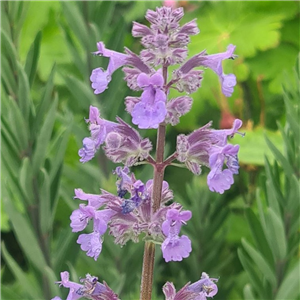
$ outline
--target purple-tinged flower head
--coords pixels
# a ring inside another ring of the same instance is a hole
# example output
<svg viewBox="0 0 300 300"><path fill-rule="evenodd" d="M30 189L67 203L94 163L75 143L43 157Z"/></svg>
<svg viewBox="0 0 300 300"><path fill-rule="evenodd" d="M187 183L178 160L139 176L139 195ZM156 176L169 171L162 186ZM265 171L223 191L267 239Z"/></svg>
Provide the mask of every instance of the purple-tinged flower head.
<svg viewBox="0 0 300 300"><path fill-rule="evenodd" d="M207 67L213 70L219 77L221 84L223 94L227 97L229 97L232 95L234 86L236 85L236 78L234 74L224 74L222 66L222 61L226 59L233 59L236 57L233 53L235 49L235 46L230 44L227 48L226 52L210 55L206 55L206 51L203 51L193 57L184 63L179 69L174 72L174 76L173 80L180 86L180 84L183 85L180 81L185 81L184 78L187 78L189 74L193 75L193 69L200 66ZM193 88L190 90L194 91L197 89Z"/></svg>
<svg viewBox="0 0 300 300"><path fill-rule="evenodd" d="M90 106L89 119L85 120L89 123L89 128L91 135L91 137L83 139L83 148L80 149L78 153L81 158L79 162L86 162L92 159L97 151L101 145L105 140L107 134L115 129L118 124L113 122L108 121L100 118L100 113L97 107Z"/></svg>
<svg viewBox="0 0 300 300"><path fill-rule="evenodd" d="M184 162L189 170L198 175L201 173L201 165L204 165L210 168L211 170L207 178L208 185L211 191L215 191L222 194L226 190L228 190L233 183L233 174L237 174L239 168L237 154L239 149L239 145L227 145L227 138L232 136L236 133L243 123L239 120L235 120L232 129L218 130L214 130L210 128L211 122L193 132L187 136L182 134L177 137L177 160ZM227 166L227 170L223 168Z"/></svg>
<svg viewBox="0 0 300 300"><path fill-rule="evenodd" d="M110 58L107 70L103 70L102 68L97 68L93 70L90 79L92 83L92 87L95 91L94 92L95 94L99 94L106 90L111 79L111 76L115 70L126 64L127 60L127 55L125 54L110 50L105 48L105 46L103 42L98 42L97 45L98 51L94 52L94 54L101 56L108 57Z"/></svg>
<svg viewBox="0 0 300 300"><path fill-rule="evenodd" d="M210 278L207 274L203 272L200 280L192 284L188 283L176 293L176 290L173 283L167 282L163 287L163 291L165 295L165 300L207 300L207 298L211 298L217 294L218 289L215 283L218 280L214 278Z"/></svg>
<svg viewBox="0 0 300 300"><path fill-rule="evenodd" d="M169 209L166 215L166 219L162 225L162 231L166 238L162 244L161 247L163 254L163 256L166 262L173 261L180 261L184 258L188 257L191 251L192 251L191 246L191 242L189 238L184 235L179 237L180 230L183 224L190 219L192 215L190 211L186 211L180 212L175 209Z"/></svg>
<svg viewBox="0 0 300 300"><path fill-rule="evenodd" d="M179 22L183 15L183 9L181 8L173 9L169 7L163 7L161 8L157 8L156 11L148 10L146 14L146 19L151 23L150 28L134 21L132 31L132 35L136 37L141 37L141 43L147 49L141 50L141 59L147 64L157 66L162 64L171 65L183 62L187 55L187 46L190 41L189 35L194 35L200 32L194 19L180 28Z"/></svg>
<svg viewBox="0 0 300 300"><path fill-rule="evenodd" d="M104 150L107 157L115 163L122 162L127 166L132 166L137 162L146 159L149 155L149 153L152 149L152 144L148 138L142 139L138 132L125 122L121 119L117 117L117 121L119 122L119 126L117 126L116 130L108 133L106 137Z"/></svg>
<svg viewBox="0 0 300 300"><path fill-rule="evenodd" d="M165 121L167 123L169 123L173 126L179 123L179 118L185 114L189 112L192 106L192 98L191 98L187 96L183 96L175 98L167 102L166 106L167 110L167 115Z"/></svg>
<svg viewBox="0 0 300 300"><path fill-rule="evenodd" d="M90 275L91 274L86 274L86 277L80 280L82 284L77 283L69 281L69 274L66 270L65 272L61 272L61 281L55 282L63 286L70 289L67 300L76 300L80 298L85 298L97 300L119 300L118 296L113 292L105 282L102 283L98 282L98 278ZM51 300L58 300L62 298L56 296Z"/></svg>
<svg viewBox="0 0 300 300"><path fill-rule="evenodd" d="M132 122L140 128L142 129L153 128L158 128L158 125L165 120L165 117L167 113L166 106L166 95L163 90L164 80L162 76L159 71L154 74L151 77L144 73L140 74L137 79L138 86L142 88L143 92L141 96L141 101L136 104L135 105L131 112L132 118Z"/></svg>

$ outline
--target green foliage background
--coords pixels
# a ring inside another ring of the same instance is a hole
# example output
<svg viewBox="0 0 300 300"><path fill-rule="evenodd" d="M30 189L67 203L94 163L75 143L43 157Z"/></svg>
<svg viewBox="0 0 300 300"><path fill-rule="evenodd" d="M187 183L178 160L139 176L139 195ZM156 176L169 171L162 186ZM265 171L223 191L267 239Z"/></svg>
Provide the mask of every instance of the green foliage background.
<svg viewBox="0 0 300 300"><path fill-rule="evenodd" d="M111 172L115 167L100 150L95 159L86 164L79 163L77 152L88 131L84 120L91 104L98 106L103 117L113 121L116 115L130 122L130 116L124 112L124 98L133 93L126 87L121 70L115 72L108 90L96 97L90 87L89 76L93 68L107 65L107 59L90 55L96 48L96 42L102 40L108 48L122 52L125 45L135 52L142 50L139 41L130 36L131 22L135 20L145 24L144 15L147 9L153 9L162 3L153 1L78 1L18 2L1 1L1 152L2 156L1 173L2 190L1 221L2 247L1 259L2 299L49 299L57 295L66 298L66 291L53 284L58 279L61 271L68 270L74 282L89 272L105 281L125 300L138 299L143 249L143 243L128 243L123 249L114 244L110 236L106 234L101 255L96 263L82 252L76 242L77 234L71 233L69 215L80 203L72 199L76 187L90 193L98 193L100 187L115 193L115 179ZM234 116L243 120L245 137L236 136L232 142L240 144L240 171L231 190L222 195L210 193L206 184L206 173L196 178L185 169L169 167L166 172L166 178L174 191L175 199L193 212L193 218L183 230L192 239L193 253L182 262L164 263L158 246L156 256L154 294L153 299L163 299L161 288L166 281L173 281L178 290L188 281L197 281L203 271L219 279L219 292L213 299L299 299L299 117L299 4L295 1L251 1L196 2L182 1L185 10L184 23L196 17L201 33L193 37L189 49L190 57L206 48L208 54L225 51L230 43L235 44L238 59L224 62L225 72L236 74L238 83L232 96L228 99L222 96L218 78L206 69L201 89L192 95L194 101L192 109L175 128L168 128L166 152L171 152L174 147L177 134L190 132L213 119L215 128L226 126ZM134 167L137 177L144 181L152 177L152 171L149 166ZM142 131L144 137L148 135L155 144L155 130Z"/></svg>

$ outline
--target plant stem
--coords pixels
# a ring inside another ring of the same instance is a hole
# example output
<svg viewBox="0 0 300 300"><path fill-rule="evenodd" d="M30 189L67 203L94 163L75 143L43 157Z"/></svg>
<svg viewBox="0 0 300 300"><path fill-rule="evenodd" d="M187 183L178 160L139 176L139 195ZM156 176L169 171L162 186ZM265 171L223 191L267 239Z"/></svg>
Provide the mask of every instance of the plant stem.
<svg viewBox="0 0 300 300"><path fill-rule="evenodd" d="M152 164L154 167L153 186L152 191L152 211L151 216L159 209L161 201L162 187L164 175L164 171L166 166L164 163L164 153L166 130L166 125L163 123L161 123L158 128L157 136L156 153L156 161L152 162ZM151 300L152 293L153 275L154 268L155 248L155 244L151 242L146 242L144 249L143 264L141 285L140 300ZM163 74L165 85L167 80L167 66L163 66Z"/></svg>

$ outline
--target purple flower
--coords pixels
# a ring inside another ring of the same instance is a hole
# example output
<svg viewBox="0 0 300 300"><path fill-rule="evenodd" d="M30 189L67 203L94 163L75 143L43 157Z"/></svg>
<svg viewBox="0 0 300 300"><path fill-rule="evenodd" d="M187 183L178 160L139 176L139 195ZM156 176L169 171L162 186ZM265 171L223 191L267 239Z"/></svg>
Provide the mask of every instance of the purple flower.
<svg viewBox="0 0 300 300"><path fill-rule="evenodd" d="M191 98L187 96L183 96L175 98L167 102L166 106L167 110L167 115L165 121L167 123L169 123L174 126L175 125L179 123L179 118L190 111L192 104L192 98Z"/></svg>
<svg viewBox="0 0 300 300"><path fill-rule="evenodd" d="M149 139L142 139L138 132L125 122L121 119L117 117L117 120L119 123L115 130L115 131L109 133L106 137L104 150L106 155L110 159L115 163L122 162L127 166L132 166L137 162L146 159L149 155L150 150L152 149L152 145Z"/></svg>
<svg viewBox="0 0 300 300"><path fill-rule="evenodd" d="M106 71L101 68L97 68L93 70L90 79L92 83L91 87L95 90L94 92L95 94L99 94L103 92L107 87L109 83L111 80L111 76L115 70L126 64L127 58L128 56L125 54L110 50L105 48L105 46L103 42L98 42L97 45L98 51L94 52L94 54L101 56L108 57L110 58L108 66Z"/></svg>
<svg viewBox="0 0 300 300"><path fill-rule="evenodd" d="M88 201L88 206L91 206L95 208L96 209L100 208L105 202L106 200L100 195L90 194L84 193L82 189L75 189L75 194L74 198L76 198L82 200Z"/></svg>
<svg viewBox="0 0 300 300"><path fill-rule="evenodd" d="M209 278L208 274L207 274L204 272L203 272L200 280L188 286L188 290L189 290L196 293L203 294L204 298L202 299L206 299L206 297L212 297L216 295L218 291L217 285L213 282L215 282L219 280L214 278Z"/></svg>
<svg viewBox="0 0 300 300"><path fill-rule="evenodd" d="M137 79L138 86L144 90L141 96L141 101L136 104L135 105L131 113L132 117L133 117L132 122L142 129L153 128L158 128L159 123L163 122L167 113L166 106L166 95L162 89L164 84L164 80L161 74L158 72L151 76L151 77L144 73L140 74Z"/></svg>
<svg viewBox="0 0 300 300"><path fill-rule="evenodd" d="M202 66L207 67L213 70L219 77L221 84L223 93L226 97L230 97L232 95L234 86L236 85L236 78L234 74L227 74L227 75L223 73L222 62L225 59L229 59L229 58L233 59L236 57L233 53L235 49L235 46L230 44L227 48L226 52L210 55L206 55L205 50L190 59L184 64L176 71L174 73L174 78L175 82L178 81L180 86L180 81L186 81L186 77L187 79L190 74L192 76L194 71L192 70L196 67ZM193 92L198 88L196 86L189 89Z"/></svg>
<svg viewBox="0 0 300 300"><path fill-rule="evenodd" d="M176 209L168 209L166 216L166 220L162 224L162 230L163 234L167 237L162 244L161 247L163 254L163 256L166 262L173 261L180 261L184 258L188 257L192 250L191 246L191 242L188 237L184 235L179 237L180 230L183 224L191 218L192 214L190 211L186 211L180 212Z"/></svg>
<svg viewBox="0 0 300 300"><path fill-rule="evenodd" d="M81 249L84 251L86 251L87 256L93 257L95 261L96 261L101 252L102 248L102 240L99 232L92 232L94 233L87 234L83 234L79 235L78 240L77 238L77 243L81 245Z"/></svg>
<svg viewBox="0 0 300 300"><path fill-rule="evenodd" d="M226 189L227 191L234 182L233 178L233 174L237 174L239 168L237 154L239 150L239 145L226 145L221 151L212 154L209 159L209 163L211 170L207 178L208 186L211 191L215 191L221 194L223 194ZM228 168L224 170L222 169L225 162Z"/></svg>
<svg viewBox="0 0 300 300"><path fill-rule="evenodd" d="M81 231L85 229L90 219L94 217L95 212L95 208L91 206L85 206L84 204L80 204L79 207L79 209L73 211L70 217L71 221L71 224L72 232L77 232Z"/></svg>
<svg viewBox="0 0 300 300"><path fill-rule="evenodd" d="M76 300L80 298L85 298L97 300L119 300L118 296L111 290L105 282L102 283L98 282L98 278L90 275L91 274L86 274L86 277L80 280L84 284L80 284L73 282L69 281L69 274L66 270L65 272L61 272L61 281L55 282L63 286L70 289L67 300ZM61 297L56 296L51 300L61 300Z"/></svg>
<svg viewBox="0 0 300 300"><path fill-rule="evenodd" d="M165 239L161 246L163 257L164 258L166 262L173 261L180 261L184 258L187 258L192 250L191 246L191 242L189 238L187 236L183 235L180 237L176 235L174 236L171 235Z"/></svg>
<svg viewBox="0 0 300 300"><path fill-rule="evenodd" d="M239 133L238 130L242 125L242 121L237 119L234 122L232 129L218 130L210 129L211 123L208 124L193 132L187 136L183 135L179 135L177 138L177 160L184 162L189 170L198 175L201 173L201 164L211 168L211 170L207 178L208 185L211 191L215 191L222 194L226 190L228 190L233 183L233 174L237 174L239 168L237 154L239 149L238 145L227 145L227 138L234 136L234 134ZM227 166L228 169L224 169L224 165Z"/></svg>
<svg viewBox="0 0 300 300"><path fill-rule="evenodd" d="M214 278L210 278L207 274L203 272L200 280L192 284L188 283L176 293L176 290L173 283L168 282L164 285L163 290L165 296L165 300L207 300L207 296L210 298L217 294L218 288L214 282L219 281Z"/></svg>
<svg viewBox="0 0 300 300"><path fill-rule="evenodd" d="M81 158L79 162L86 162L92 159L99 148L104 142L106 137L108 133L114 130L118 124L113 122L108 121L100 118L100 113L97 107L90 106L89 119L86 120L86 122L90 123L89 128L91 134L91 138L83 138L83 148L80 149L78 153Z"/></svg>

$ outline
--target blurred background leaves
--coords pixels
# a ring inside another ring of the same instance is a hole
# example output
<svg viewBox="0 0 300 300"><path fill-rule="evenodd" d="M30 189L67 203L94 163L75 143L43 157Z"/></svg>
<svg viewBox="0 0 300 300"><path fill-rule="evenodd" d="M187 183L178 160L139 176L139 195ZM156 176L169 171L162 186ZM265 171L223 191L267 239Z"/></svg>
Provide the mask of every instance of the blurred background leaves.
<svg viewBox="0 0 300 300"><path fill-rule="evenodd" d="M126 87L121 70L115 72L108 90L96 97L90 87L89 77L92 69L101 66L106 67L107 59L93 56L91 52L96 51L96 42L102 40L108 48L122 52L125 45L137 53L141 50L140 42L130 36L132 20L147 24L144 18L145 11L160 6L162 2L148 1L50 1L46 2L2 1L1 6L1 147L2 172L1 215L2 252L1 257L2 299L50 299L56 295L66 296L66 291L53 284L59 277L60 271L69 270L73 281L90 273L104 280L125 300L138 299L143 249L143 244L130 243L122 248L114 244L110 235L105 236L102 253L96 263L82 252L76 242L77 234L71 233L69 216L79 203L73 200L74 188L80 188L89 193L98 193L100 187L115 193L115 178L111 172L115 167L100 151L95 159L86 164L79 164L77 152L88 131L85 123L90 105L98 105L103 117L113 121L117 114L130 123L130 116L124 112L124 98L133 93ZM231 190L222 195L210 193L206 184L206 174L196 178L186 170L169 167L166 171L166 177L175 193L175 201L181 201L185 208L193 211L193 218L183 230L192 239L193 253L182 262L163 263L159 247L157 248L153 299L163 299L161 287L168 280L173 281L178 290L187 282L198 280L203 271L219 279L219 292L214 299L300 299L298 287L299 277L299 83L299 6L296 1L266 1L198 2L180 1L185 10L184 22L195 18L202 33L193 37L189 49L190 57L205 49L209 54L225 51L229 43L235 44L238 58L224 63L225 72L237 74L238 84L232 97L227 99L222 96L218 79L210 70L205 70L202 88L192 95L194 101L192 109L175 128L168 128L166 150L173 151L177 133L187 133L213 119L215 128L230 126L234 116L244 121L245 138L237 136L231 142L241 144L240 160L241 169ZM149 166L134 167L137 177L144 181L152 177L152 171ZM142 132L155 143L155 130Z"/></svg>

